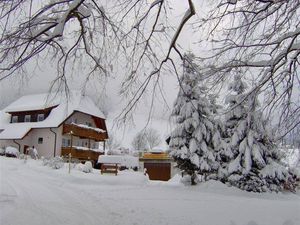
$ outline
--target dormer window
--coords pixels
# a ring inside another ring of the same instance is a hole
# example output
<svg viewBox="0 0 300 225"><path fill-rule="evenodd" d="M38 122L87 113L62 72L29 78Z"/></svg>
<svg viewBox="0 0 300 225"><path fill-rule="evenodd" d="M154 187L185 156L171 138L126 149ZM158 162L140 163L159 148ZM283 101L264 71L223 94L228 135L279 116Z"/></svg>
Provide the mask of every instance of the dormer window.
<svg viewBox="0 0 300 225"><path fill-rule="evenodd" d="M44 119L44 114L38 114L37 121L43 121Z"/></svg>
<svg viewBox="0 0 300 225"><path fill-rule="evenodd" d="M17 123L18 121L18 116L12 116L12 123Z"/></svg>
<svg viewBox="0 0 300 225"><path fill-rule="evenodd" d="M31 122L31 115L25 115L24 122Z"/></svg>

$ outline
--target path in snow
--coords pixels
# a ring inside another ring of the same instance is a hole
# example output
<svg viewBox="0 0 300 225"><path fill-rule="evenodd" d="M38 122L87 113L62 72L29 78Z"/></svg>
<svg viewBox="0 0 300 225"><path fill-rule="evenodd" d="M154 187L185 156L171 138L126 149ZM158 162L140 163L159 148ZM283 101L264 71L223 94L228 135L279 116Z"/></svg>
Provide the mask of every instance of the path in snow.
<svg viewBox="0 0 300 225"><path fill-rule="evenodd" d="M117 176L101 175L96 171L92 174L86 174L72 169L71 175L67 174L67 169L54 170L42 166L40 161L29 160L25 165L21 160L0 157L1 172L0 181L0 224L20 225L24 224L33 225L77 224L118 225L146 225L150 224L177 225L215 225L298 225L300 220L300 196L293 194L261 194L249 193L227 187L217 182L212 182L194 187L185 187L181 185L163 182L148 182L141 173L125 172Z"/></svg>

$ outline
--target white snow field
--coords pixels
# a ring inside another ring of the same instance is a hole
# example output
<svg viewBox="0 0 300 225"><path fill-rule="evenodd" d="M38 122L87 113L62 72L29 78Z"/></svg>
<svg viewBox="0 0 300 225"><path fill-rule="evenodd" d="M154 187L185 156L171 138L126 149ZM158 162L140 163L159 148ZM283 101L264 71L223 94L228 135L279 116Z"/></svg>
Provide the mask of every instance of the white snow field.
<svg viewBox="0 0 300 225"><path fill-rule="evenodd" d="M175 176L170 182L159 182L149 181L141 172L125 171L120 172L118 176L110 175L100 175L99 170L93 170L93 173L84 173L73 168L70 175L66 166L57 170L42 165L42 160L27 160L26 164L24 160L8 158L0 156L1 173L0 180L0 225L7 225L78 225L168 225L283 225L300 225L300 195L287 193L250 193L226 186L218 182L212 181L195 186L185 186L179 182L179 176Z"/></svg>

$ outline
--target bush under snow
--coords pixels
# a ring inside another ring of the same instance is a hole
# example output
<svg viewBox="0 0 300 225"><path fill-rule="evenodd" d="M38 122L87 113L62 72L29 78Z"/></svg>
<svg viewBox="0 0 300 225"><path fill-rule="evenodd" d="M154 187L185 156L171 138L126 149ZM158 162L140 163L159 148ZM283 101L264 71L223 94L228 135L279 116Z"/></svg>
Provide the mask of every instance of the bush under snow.
<svg viewBox="0 0 300 225"><path fill-rule="evenodd" d="M93 171L93 167L91 162L90 161L86 161L85 164L80 163L76 165L76 169L78 169L80 171L87 173L91 173Z"/></svg>
<svg viewBox="0 0 300 225"><path fill-rule="evenodd" d="M14 147L9 146L7 147L6 147L5 151L5 155L9 157L19 157L19 153L18 149L17 149Z"/></svg>
<svg viewBox="0 0 300 225"><path fill-rule="evenodd" d="M54 169L59 169L63 167L64 166L64 162L62 158L57 156L56 157L48 159L46 158L43 159L43 164L44 166L48 166Z"/></svg>
<svg viewBox="0 0 300 225"><path fill-rule="evenodd" d="M0 148L0 155L3 155L1 156L5 155L5 150L2 148Z"/></svg>

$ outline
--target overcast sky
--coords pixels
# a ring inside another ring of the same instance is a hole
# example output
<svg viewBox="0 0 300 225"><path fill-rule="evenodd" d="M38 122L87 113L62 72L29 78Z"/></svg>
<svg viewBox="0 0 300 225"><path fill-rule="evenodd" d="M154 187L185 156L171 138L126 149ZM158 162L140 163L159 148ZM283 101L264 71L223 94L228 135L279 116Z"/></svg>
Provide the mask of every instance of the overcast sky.
<svg viewBox="0 0 300 225"><path fill-rule="evenodd" d="M28 94L47 92L53 80L56 76L56 65L51 63L51 60L46 60L41 62L38 66L35 61L30 62L26 67L28 76L20 76L17 74L5 80L0 82L0 109L1 109L8 105L10 102L23 95ZM114 73L117 74L114 79L109 79L106 86L106 98L111 105L115 105L119 104L120 100L118 91L120 83L123 77L122 71L116 71L115 69ZM170 74L164 74L163 78L164 82L164 94L169 106L172 106L174 100L178 89L177 81L175 76ZM170 21L175 25L180 22L187 7L187 1L177 0L172 2L172 17ZM187 26L179 39L178 44L183 48L187 50L193 50L197 47L193 44L196 40L195 36ZM84 72L80 74L76 74L68 81L72 89L82 89L82 80L81 78ZM95 82L91 82L90 88L86 93L90 95L94 95L94 100L98 103L100 98L95 96L95 90L98 90L97 95L99 95L99 90L104 88L99 81L100 85ZM203 11L199 4L196 11L201 14ZM147 106L149 103L147 99L143 100ZM157 103L159 108L161 103L160 99ZM116 107L112 106L112 110L116 110ZM168 43L163 46L168 48ZM163 114L165 114L165 110L162 110Z"/></svg>

